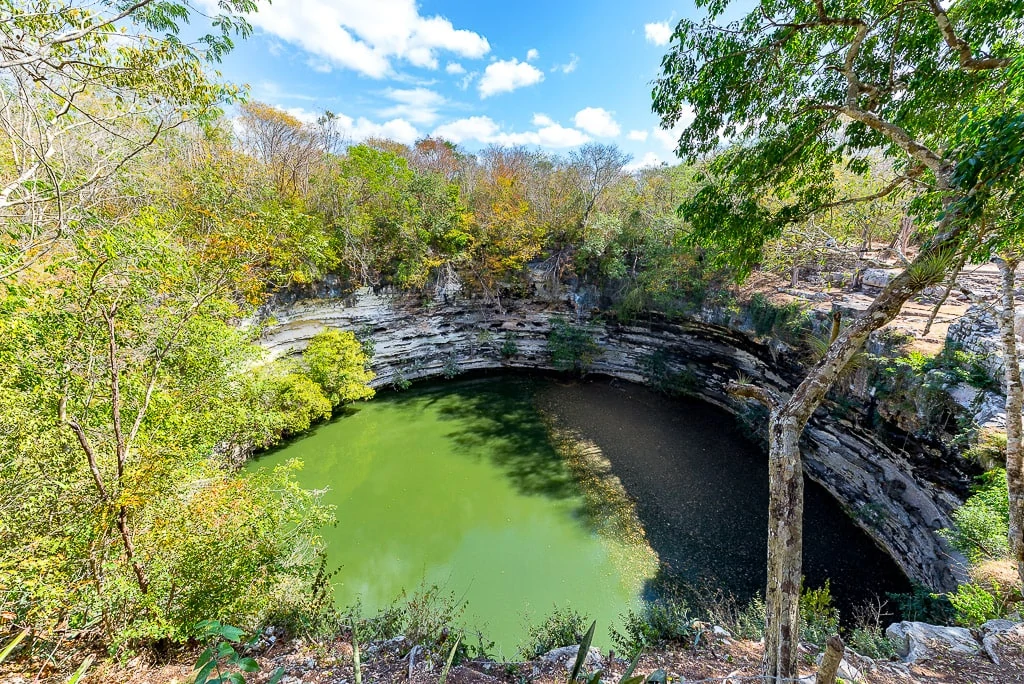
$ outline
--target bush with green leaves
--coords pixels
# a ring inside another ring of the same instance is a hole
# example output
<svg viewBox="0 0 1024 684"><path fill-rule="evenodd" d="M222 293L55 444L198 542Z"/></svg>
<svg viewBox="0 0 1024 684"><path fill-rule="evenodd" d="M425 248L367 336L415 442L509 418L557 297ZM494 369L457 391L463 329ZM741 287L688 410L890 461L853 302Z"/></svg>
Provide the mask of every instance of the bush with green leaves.
<svg viewBox="0 0 1024 684"><path fill-rule="evenodd" d="M647 385L670 396L680 395L693 391L697 385L697 379L694 373L685 367L677 371L670 363L668 353L663 350L657 350L641 358L640 366Z"/></svg>
<svg viewBox="0 0 1024 684"><path fill-rule="evenodd" d="M1009 505L1005 469L996 469L981 476L973 494L953 514L953 527L941 530L940 534L949 541L952 546L961 552L973 563L988 559L1000 559L1008 553Z"/></svg>
<svg viewBox="0 0 1024 684"><path fill-rule="evenodd" d="M846 643L849 648L861 655L875 659L889 659L895 656L897 652L896 644L887 636L880 626L860 626L852 629L847 635Z"/></svg>
<svg viewBox="0 0 1024 684"><path fill-rule="evenodd" d="M519 348L516 335L513 333L509 333L504 339L499 349L499 352L502 358L506 360L513 358L519 353Z"/></svg>
<svg viewBox="0 0 1024 684"><path fill-rule="evenodd" d="M821 647L829 637L839 633L839 614L834 605L830 590L830 583L827 579L823 587L816 589L803 589L799 600L800 618L800 636L801 640Z"/></svg>
<svg viewBox="0 0 1024 684"><path fill-rule="evenodd" d="M590 327L572 324L564 319L557 318L551 320L551 327L547 340L548 348L554 366L559 370L570 371L581 374L585 373L601 353L601 349L595 339L594 332Z"/></svg>
<svg viewBox="0 0 1024 684"><path fill-rule="evenodd" d="M992 587L991 591L980 585L970 582L959 584L956 591L946 595L955 612L956 623L966 627L977 627L986 621L1004 617L1006 605L1005 599L997 587Z"/></svg>
<svg viewBox="0 0 1024 684"><path fill-rule="evenodd" d="M374 379L374 373L367 368L368 360L364 347L355 334L349 331L333 330L325 330L312 338L302 356L305 374L320 387L333 406L353 401L372 397L374 392L368 383Z"/></svg>
<svg viewBox="0 0 1024 684"><path fill-rule="evenodd" d="M215 620L207 620L198 625L202 638L210 640L210 644L200 655L191 678L192 684L245 684L245 674L259 672L261 668L253 658L241 655L235 647L240 646L244 631ZM284 676L284 668L277 668L271 675L265 684L277 684Z"/></svg>
<svg viewBox="0 0 1024 684"><path fill-rule="evenodd" d="M695 618L687 602L682 597L672 596L646 602L640 610L632 610L622 616L623 626L621 630L613 628L611 634L612 641L619 651L630 654L642 650L664 647L669 644L691 644L696 633L693 624Z"/></svg>
<svg viewBox="0 0 1024 684"><path fill-rule="evenodd" d="M519 653L523 659L528 660L544 654L554 649L579 644L586 632L588 624L588 618L582 615L572 608L567 607L556 607L542 622L530 626L526 638L519 648Z"/></svg>
<svg viewBox="0 0 1024 684"><path fill-rule="evenodd" d="M992 468L997 464L1005 464L1006 458L1007 437L1005 431L992 429L983 429L978 431L972 445L962 453L965 458L975 462L986 468Z"/></svg>
<svg viewBox="0 0 1024 684"><path fill-rule="evenodd" d="M789 302L781 305L773 303L761 293L756 293L751 298L748 304L748 311L755 333L760 337L773 336L789 344L794 344L801 341L812 329L811 320L806 310L797 302Z"/></svg>
<svg viewBox="0 0 1024 684"><path fill-rule="evenodd" d="M935 594L928 587L912 581L910 592L887 594L888 598L894 602L899 613L905 620L925 622L933 624L948 624L953 618L953 610L948 599L945 594Z"/></svg>
<svg viewBox="0 0 1024 684"><path fill-rule="evenodd" d="M459 662L467 658L486 657L493 649L494 644L479 631L471 629L464 624L465 601L435 585L425 584L410 592L405 592L392 603L371 616L364 616L362 606L358 603L345 609L338 618L338 624L361 643L387 640L402 635L409 646L419 645L432 652L448 654L455 640L459 640L454 660Z"/></svg>

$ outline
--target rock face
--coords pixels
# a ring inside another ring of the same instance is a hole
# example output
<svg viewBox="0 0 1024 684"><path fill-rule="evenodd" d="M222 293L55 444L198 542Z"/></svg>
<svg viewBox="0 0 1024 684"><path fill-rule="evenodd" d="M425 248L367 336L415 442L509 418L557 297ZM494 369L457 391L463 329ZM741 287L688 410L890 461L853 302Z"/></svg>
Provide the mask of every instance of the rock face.
<svg viewBox="0 0 1024 684"><path fill-rule="evenodd" d="M437 303L395 293L363 291L347 297L280 303L264 312L266 327L261 344L275 357L300 352L314 335L326 328L340 328L371 335L375 345L373 364L377 377L373 384L380 388L402 380L441 376L469 370L505 368L552 369L546 341L553 316L575 319L582 315L580 296L538 297L499 305L471 299ZM950 524L950 512L960 503L966 477L948 474L954 467L939 453L902 436L887 441L876 432L819 409L808 425L803 442L805 472L831 492L857 522L893 557L910 578L936 590L950 590L956 585L951 551L934 531ZM741 332L707 321L715 315L707 312L700 321L674 322L653 319L643 323L607 322L593 325L593 334L602 351L590 371L643 384L654 353L666 368L685 376L690 393L734 413L745 407L727 394L723 386L741 374L788 395L802 376L802 369L779 354L778 348L757 342Z"/></svg>
<svg viewBox="0 0 1024 684"><path fill-rule="evenodd" d="M971 655L979 653L981 647L969 629L958 627L937 626L920 622L901 622L890 625L886 631L886 635L897 643L899 652L907 664L932 657L936 648L941 650Z"/></svg>

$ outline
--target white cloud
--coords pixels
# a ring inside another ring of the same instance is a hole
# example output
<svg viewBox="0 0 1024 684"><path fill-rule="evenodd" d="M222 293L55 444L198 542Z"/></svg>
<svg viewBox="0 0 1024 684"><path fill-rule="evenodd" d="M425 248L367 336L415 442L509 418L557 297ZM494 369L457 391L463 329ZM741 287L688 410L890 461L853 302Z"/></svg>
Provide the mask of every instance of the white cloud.
<svg viewBox="0 0 1024 684"><path fill-rule="evenodd" d="M573 53L570 53L570 61L564 64L557 64L550 70L553 72L560 71L566 75L575 71L579 63L579 57Z"/></svg>
<svg viewBox="0 0 1024 684"><path fill-rule="evenodd" d="M631 172L647 168L655 167L666 163L659 155L653 152L647 152L641 159L631 162L624 167L624 171Z"/></svg>
<svg viewBox="0 0 1024 684"><path fill-rule="evenodd" d="M421 137L418 131L413 124L403 118L396 118L383 122L375 122L363 117L356 119L340 113L335 113L334 118L336 129L351 142L357 143L369 138L385 138L405 144L411 144ZM304 123L315 123L320 114L301 108L287 108L286 112ZM240 122L237 116L232 122Z"/></svg>
<svg viewBox="0 0 1024 684"><path fill-rule="evenodd" d="M442 51L468 58L478 58L488 53L491 48L486 38L470 30L456 29L448 19L439 16L425 17L420 15L416 0L290 0L271 4L262 4L259 12L246 16L251 23L268 34L299 46L317 59L313 63L321 67L349 68L372 78L382 78L392 73L392 60L403 60L415 66L433 69L438 67L437 53ZM211 12L216 12L217 0L199 0Z"/></svg>
<svg viewBox="0 0 1024 684"><path fill-rule="evenodd" d="M474 71L463 76L461 80L458 85L459 88L464 91L471 85L474 79L478 76L478 72Z"/></svg>
<svg viewBox="0 0 1024 684"><path fill-rule="evenodd" d="M536 49L530 48L527 53L526 58L527 61L533 61L539 58L539 51Z"/></svg>
<svg viewBox="0 0 1024 684"><path fill-rule="evenodd" d="M648 131L644 130L632 130L628 132L627 137L629 140L642 142L647 140L648 136Z"/></svg>
<svg viewBox="0 0 1024 684"><path fill-rule="evenodd" d="M374 122L362 117L355 120L343 115L338 115L338 129L355 143L372 137L390 139L404 144L411 145L422 136L412 123L399 118L380 123Z"/></svg>
<svg viewBox="0 0 1024 684"><path fill-rule="evenodd" d="M474 116L450 122L436 128L431 135L446 139L457 144L469 141L474 141L484 144L513 145L532 145L553 148L561 148L578 146L590 141L590 137L581 131L560 125L544 114L535 114L532 120L535 130L520 132L506 132L488 116Z"/></svg>
<svg viewBox="0 0 1024 684"><path fill-rule="evenodd" d="M648 23L644 25L645 36L647 41L659 46L667 45L671 38L672 31L667 22L657 22L655 23Z"/></svg>
<svg viewBox="0 0 1024 684"><path fill-rule="evenodd" d="M574 119L575 125L579 128L596 137L617 137L621 132L621 127L614 119L611 113L601 108L588 107L577 112Z"/></svg>
<svg viewBox="0 0 1024 684"><path fill-rule="evenodd" d="M448 74L457 75L466 73L466 69L459 63L455 62L449 62L445 69Z"/></svg>
<svg viewBox="0 0 1024 684"><path fill-rule="evenodd" d="M396 118L405 119L414 123L433 124L440 116L438 110L448 103L445 97L436 92L425 88L419 87L410 89L400 89L390 88L384 91L384 96L396 103L391 106L381 110L378 115L385 118Z"/></svg>
<svg viewBox="0 0 1024 684"><path fill-rule="evenodd" d="M499 93L510 92L522 87L533 85L543 80L544 76L543 72L527 62L521 62L515 58L508 60L501 60L490 63L486 68L477 86L482 99Z"/></svg>

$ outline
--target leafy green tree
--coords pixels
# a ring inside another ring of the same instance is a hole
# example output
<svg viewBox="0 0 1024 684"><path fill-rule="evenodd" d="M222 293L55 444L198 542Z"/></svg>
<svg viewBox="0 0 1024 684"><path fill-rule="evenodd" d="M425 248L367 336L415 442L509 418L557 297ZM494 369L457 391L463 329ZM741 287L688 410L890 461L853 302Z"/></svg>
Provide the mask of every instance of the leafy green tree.
<svg viewBox="0 0 1024 684"><path fill-rule="evenodd" d="M234 272L250 268L244 259L209 258L178 231L177 216L149 209L133 212L121 209L117 221L101 215L77 233L74 244L48 257L46 270L5 285L0 322L0 421L0 490L4 507L0 532L0 580L2 605L47 638L61 639L68 630L96 630L112 645L189 639L199 618L221 618L253 627L288 597L302 593L316 563L317 531L330 517L315 494L301 490L288 470L248 479L233 476L225 461L239 435L251 435L256 406L243 404L257 394L249 388L260 351L234 323L245 310L238 303ZM293 409L321 416L330 406L316 385L314 398ZM275 410L286 413L292 408L280 401Z"/></svg>
<svg viewBox="0 0 1024 684"><path fill-rule="evenodd" d="M0 280L32 264L55 243L75 230L92 206L119 196L117 178L123 168L146 151L163 134L189 122L205 122L218 115L220 106L238 98L239 88L213 80L205 66L219 61L233 46L234 37L249 35L250 26L241 15L256 8L255 0L217 0L211 32L189 42L181 38L181 26L196 14L191 1L142 0L130 3L113 1L1 0L0 5L0 127L7 142L0 156L0 214L4 238L0 243Z"/></svg>
<svg viewBox="0 0 1024 684"><path fill-rule="evenodd" d="M799 441L804 426L830 387L870 334L893 318L907 299L942 276L954 253L961 249L976 225L970 206L986 182L963 172L971 166L964 151L954 145L963 120L977 107L999 99L1006 89L1007 73L1024 37L1024 3L967 0L945 7L937 0L910 4L879 0L762 0L754 10L726 25L718 24L732 4L727 0L702 0L709 16L704 21L681 20L655 86L654 107L668 128L692 116L679 135L678 154L691 159L719 151L706 168L699 191L680 208L693 227L693 244L716 246L720 260L745 274L759 259L765 242L779 235L784 225L827 208L879 198L910 187L928 188L917 203L921 215L936 217L914 262L885 288L866 311L846 328L787 400L760 388L734 383L732 391L769 405L770 467L769 537L765 674L780 681L796 676L802 544L803 485ZM868 154L880 154L892 162L893 173L881 190L866 196L841 196L832 170L841 163L856 174L868 171ZM996 177L1012 175L1009 163L995 171ZM723 137L733 143L719 152Z"/></svg>
<svg viewBox="0 0 1024 684"><path fill-rule="evenodd" d="M567 370L583 375L602 351L594 338L593 331L587 327L576 325L562 319L552 319L547 342L554 366L561 370Z"/></svg>
<svg viewBox="0 0 1024 684"><path fill-rule="evenodd" d="M368 361L361 343L351 331L325 330L312 338L303 353L302 359L306 374L314 382L321 387L329 400L335 406L353 401L372 397L375 391L367 385L376 376L368 367Z"/></svg>

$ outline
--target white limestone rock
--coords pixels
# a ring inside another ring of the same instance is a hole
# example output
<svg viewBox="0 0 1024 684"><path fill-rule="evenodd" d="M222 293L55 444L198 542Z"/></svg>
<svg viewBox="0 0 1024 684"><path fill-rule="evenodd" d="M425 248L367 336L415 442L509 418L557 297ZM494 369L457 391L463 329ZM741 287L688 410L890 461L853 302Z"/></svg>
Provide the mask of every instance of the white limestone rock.
<svg viewBox="0 0 1024 684"><path fill-rule="evenodd" d="M567 671L571 671L577 657L579 649L579 645L574 645L553 649L540 657L543 662L550 663L561 662ZM595 647L591 647L588 652L584 661L584 667L589 670L596 668L603 664L603 659L600 650Z"/></svg>
<svg viewBox="0 0 1024 684"><path fill-rule="evenodd" d="M971 632L967 629L959 627L936 626L921 622L905 622L891 624L886 631L886 635L895 641L899 652L905 662L910 663L929 658L942 651L974 655L980 652L980 645Z"/></svg>

